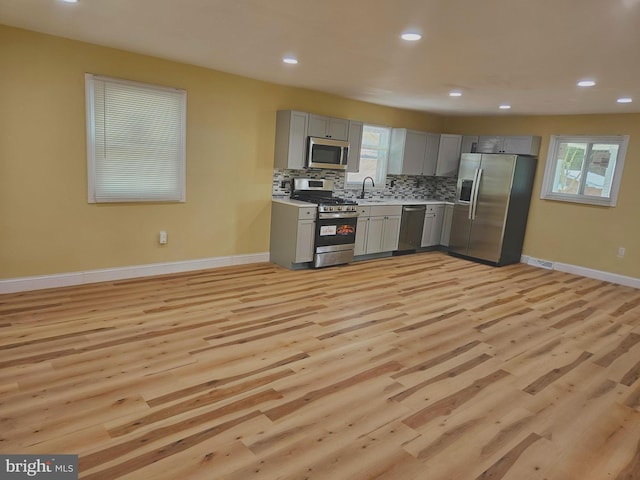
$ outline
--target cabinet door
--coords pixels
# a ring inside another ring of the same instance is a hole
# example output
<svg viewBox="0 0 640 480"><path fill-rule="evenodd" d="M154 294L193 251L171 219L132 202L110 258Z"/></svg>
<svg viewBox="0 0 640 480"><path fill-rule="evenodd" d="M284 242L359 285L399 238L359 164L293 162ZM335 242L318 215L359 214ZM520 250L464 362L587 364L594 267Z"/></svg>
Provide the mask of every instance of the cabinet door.
<svg viewBox="0 0 640 480"><path fill-rule="evenodd" d="M479 136L466 136L466 135L462 137L461 148L461 153L476 153L477 149L478 142Z"/></svg>
<svg viewBox="0 0 640 480"><path fill-rule="evenodd" d="M503 152L506 153L529 155L538 155L540 144L540 137L526 136L507 136L503 138Z"/></svg>
<svg viewBox="0 0 640 480"><path fill-rule="evenodd" d="M308 136L323 137L346 141L348 140L349 124L349 120L311 114L309 115Z"/></svg>
<svg viewBox="0 0 640 480"><path fill-rule="evenodd" d="M308 132L308 136L321 137L325 137L328 135L330 118L328 117L311 114L309 115Z"/></svg>
<svg viewBox="0 0 640 480"><path fill-rule="evenodd" d="M453 205L445 205L444 216L441 235L440 244L444 246L448 246L449 244L450 235L453 213L454 208Z"/></svg>
<svg viewBox="0 0 640 480"><path fill-rule="evenodd" d="M366 254L366 245L368 229L369 219L368 217L359 217L357 221L354 255L362 255Z"/></svg>
<svg viewBox="0 0 640 480"><path fill-rule="evenodd" d="M422 175L429 176L434 176L436 173L436 169L438 158L438 154L440 142L440 134L426 133L426 142L425 155L423 163L422 171Z"/></svg>
<svg viewBox="0 0 640 480"><path fill-rule="evenodd" d="M424 167L427 145L427 134L422 132L407 130L406 134L403 158L402 174L409 175L421 175L423 171Z"/></svg>
<svg viewBox="0 0 640 480"><path fill-rule="evenodd" d="M329 123L328 131L327 135L331 138L336 140L340 140L347 141L349 138L349 121L345 119L335 118L330 118Z"/></svg>
<svg viewBox="0 0 640 480"><path fill-rule="evenodd" d="M460 159L462 136L458 135L442 134L440 140L437 159L436 176L453 177L457 175L458 167Z"/></svg>
<svg viewBox="0 0 640 480"><path fill-rule="evenodd" d="M394 251L398 249L399 238L400 230L401 216L399 215L397 216L391 216L385 217L384 222L383 234L382 243L382 251L387 252Z"/></svg>
<svg viewBox="0 0 640 480"><path fill-rule="evenodd" d="M384 217L369 217L366 245L366 253L368 254L375 253L383 252L382 245L384 225L385 220Z"/></svg>
<svg viewBox="0 0 640 480"><path fill-rule="evenodd" d="M440 244L442 230L444 218L444 205L439 205L435 207L435 215L432 232L431 231L430 245L435 246Z"/></svg>
<svg viewBox="0 0 640 480"><path fill-rule="evenodd" d="M348 134L349 146L348 159L347 172L358 172L359 170L361 145L362 141L363 122L349 121L349 127Z"/></svg>
<svg viewBox="0 0 640 480"><path fill-rule="evenodd" d="M423 233L421 241L421 247L426 247L431 246L431 242L435 219L435 213L426 213L424 221Z"/></svg>
<svg viewBox="0 0 640 480"><path fill-rule="evenodd" d="M477 153L497 153L501 150L502 144L502 137L496 136L478 136L478 142L476 150Z"/></svg>
<svg viewBox="0 0 640 480"><path fill-rule="evenodd" d="M274 167L284 169L303 169L305 164L306 152L306 142L308 122L308 114L303 112L291 111L278 111L276 121L276 133L274 159Z"/></svg>
<svg viewBox="0 0 640 480"><path fill-rule="evenodd" d="M315 220L302 220L298 222L295 262L308 262L313 261L314 249L315 227Z"/></svg>

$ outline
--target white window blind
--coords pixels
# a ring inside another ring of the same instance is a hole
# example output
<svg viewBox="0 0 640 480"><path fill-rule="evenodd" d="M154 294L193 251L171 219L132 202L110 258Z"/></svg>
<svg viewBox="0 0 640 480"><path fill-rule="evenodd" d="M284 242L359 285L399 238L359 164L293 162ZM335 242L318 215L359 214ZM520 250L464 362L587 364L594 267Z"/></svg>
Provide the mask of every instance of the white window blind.
<svg viewBox="0 0 640 480"><path fill-rule="evenodd" d="M85 78L87 113L88 177L88 199L89 203L112 202L169 201L185 201L185 143L186 121L186 91L87 74Z"/></svg>

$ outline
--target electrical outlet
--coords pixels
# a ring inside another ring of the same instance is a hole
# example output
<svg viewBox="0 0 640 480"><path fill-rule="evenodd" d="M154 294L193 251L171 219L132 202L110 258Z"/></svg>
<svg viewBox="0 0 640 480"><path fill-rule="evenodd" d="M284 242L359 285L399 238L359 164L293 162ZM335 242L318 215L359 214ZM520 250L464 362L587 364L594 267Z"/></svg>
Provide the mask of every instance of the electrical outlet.
<svg viewBox="0 0 640 480"><path fill-rule="evenodd" d="M168 239L167 236L167 232L165 231L160 231L159 234L159 243L163 245L166 244L167 244Z"/></svg>
<svg viewBox="0 0 640 480"><path fill-rule="evenodd" d="M619 258L623 258L625 254L625 247L620 247L619 246L617 255Z"/></svg>

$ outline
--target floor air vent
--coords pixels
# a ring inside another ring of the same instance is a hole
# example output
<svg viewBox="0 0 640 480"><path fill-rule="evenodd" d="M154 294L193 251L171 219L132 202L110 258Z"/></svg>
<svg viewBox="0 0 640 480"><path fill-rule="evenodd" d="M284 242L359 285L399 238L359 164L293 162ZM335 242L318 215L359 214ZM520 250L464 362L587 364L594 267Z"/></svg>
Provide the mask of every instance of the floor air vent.
<svg viewBox="0 0 640 480"><path fill-rule="evenodd" d="M547 269L552 269L555 267L554 266L553 262L548 261L539 259L532 258L531 257L530 262L531 265Z"/></svg>

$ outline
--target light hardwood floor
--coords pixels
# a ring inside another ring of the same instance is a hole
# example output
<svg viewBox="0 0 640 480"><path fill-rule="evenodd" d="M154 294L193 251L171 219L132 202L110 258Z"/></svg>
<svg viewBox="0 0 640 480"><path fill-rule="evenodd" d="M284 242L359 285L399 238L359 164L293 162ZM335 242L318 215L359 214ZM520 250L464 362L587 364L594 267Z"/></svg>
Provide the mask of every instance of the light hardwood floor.
<svg viewBox="0 0 640 480"><path fill-rule="evenodd" d="M433 252L308 271L287 271L271 264L231 267L208 271L0 296L0 451L4 453L74 453L79 455L81 479L416 479L605 480L640 479L640 290L518 264L497 269Z"/></svg>

